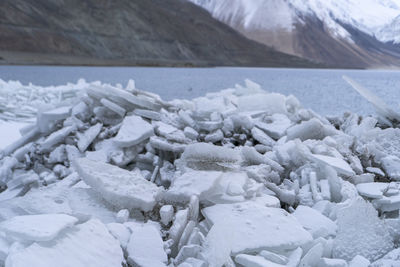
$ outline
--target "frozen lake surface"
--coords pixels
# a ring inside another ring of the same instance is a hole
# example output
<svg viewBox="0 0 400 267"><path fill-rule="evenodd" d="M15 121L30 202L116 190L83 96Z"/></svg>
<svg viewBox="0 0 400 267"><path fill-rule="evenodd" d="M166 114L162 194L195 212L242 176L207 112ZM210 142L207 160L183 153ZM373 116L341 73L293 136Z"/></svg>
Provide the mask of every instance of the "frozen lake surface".
<svg viewBox="0 0 400 267"><path fill-rule="evenodd" d="M347 75L363 85L385 100L391 107L398 109L398 101L400 94L400 71L350 70L286 69L254 68L162 68L136 67L65 67L43 66L0 66L0 79L7 80L18 80L25 84L32 83L36 85L44 86L65 84L69 82L76 82L80 77L90 81L100 80L105 83L121 83L124 87L129 79L134 79L138 88L154 92L160 95L163 99L170 100L176 98L191 98L202 96L208 92L212 92L231 87L236 83L242 83L247 78L262 85L264 89L270 92L278 92L286 95L293 94L301 101L302 105L324 115L330 115L341 114L345 111L350 111L362 114L374 114L373 107L356 92L342 79L342 75Z"/></svg>

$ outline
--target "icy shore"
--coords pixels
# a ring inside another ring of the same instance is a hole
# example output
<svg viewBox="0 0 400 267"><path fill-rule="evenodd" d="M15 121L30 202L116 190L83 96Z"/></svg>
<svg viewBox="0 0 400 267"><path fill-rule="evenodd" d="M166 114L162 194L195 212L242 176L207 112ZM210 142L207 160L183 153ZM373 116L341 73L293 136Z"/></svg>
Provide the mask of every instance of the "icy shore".
<svg viewBox="0 0 400 267"><path fill-rule="evenodd" d="M400 250L396 249L400 236L400 129L395 127L397 115L371 96L370 101L377 107L380 117L364 117L347 113L340 117L322 117L310 110L304 109L295 97L265 92L256 84L247 80L246 84L191 100L164 101L157 95L136 89L132 81L125 87L83 82L63 88L63 92L74 92L70 97L52 98L47 107L24 109L38 112L37 121L21 129L21 138L1 151L0 170L0 262L6 266L123 266L200 266L400 266ZM10 101L2 99L1 106Z"/></svg>

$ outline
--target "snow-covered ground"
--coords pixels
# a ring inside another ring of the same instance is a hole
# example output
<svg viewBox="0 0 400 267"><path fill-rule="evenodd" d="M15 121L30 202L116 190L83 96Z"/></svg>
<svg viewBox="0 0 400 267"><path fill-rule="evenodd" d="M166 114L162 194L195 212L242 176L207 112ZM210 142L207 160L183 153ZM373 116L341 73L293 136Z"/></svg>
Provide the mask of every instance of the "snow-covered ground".
<svg viewBox="0 0 400 267"><path fill-rule="evenodd" d="M133 81L125 87L98 83L84 83L66 86L66 92L76 92L67 99L63 97L55 98L40 108L35 123L3 122L0 126L14 138L22 125L21 137L1 149L0 172L0 260L6 267L93 266L189 266L400 266L400 251L397 247L400 239L400 143L399 114L351 78L345 79L376 108L377 116L361 116L351 113L338 116L324 117L302 106L296 97L266 92L256 83L246 80L245 84L189 100L164 101L156 94L136 89Z"/></svg>

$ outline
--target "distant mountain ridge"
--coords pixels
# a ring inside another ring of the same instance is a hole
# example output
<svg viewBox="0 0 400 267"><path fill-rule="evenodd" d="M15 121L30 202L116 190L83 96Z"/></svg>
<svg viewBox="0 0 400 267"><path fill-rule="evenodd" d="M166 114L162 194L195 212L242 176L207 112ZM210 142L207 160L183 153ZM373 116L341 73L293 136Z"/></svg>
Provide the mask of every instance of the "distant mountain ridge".
<svg viewBox="0 0 400 267"><path fill-rule="evenodd" d="M185 0L42 0L2 0L0 4L0 64L50 64L127 65L186 66L233 66L312 67L317 65L301 58L284 54L247 38L215 19L203 9Z"/></svg>
<svg viewBox="0 0 400 267"><path fill-rule="evenodd" d="M280 51L340 67L361 67L400 66L400 0L189 0L209 11L212 16L232 27L251 39L275 48Z"/></svg>

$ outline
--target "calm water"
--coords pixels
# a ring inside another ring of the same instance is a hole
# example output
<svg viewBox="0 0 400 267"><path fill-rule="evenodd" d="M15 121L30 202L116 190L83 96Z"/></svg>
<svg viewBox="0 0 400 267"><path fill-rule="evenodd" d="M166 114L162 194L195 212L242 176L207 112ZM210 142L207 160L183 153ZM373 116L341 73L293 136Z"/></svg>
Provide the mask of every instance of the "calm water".
<svg viewBox="0 0 400 267"><path fill-rule="evenodd" d="M0 79L7 80L19 80L24 84L31 83L43 86L65 84L69 82L75 82L81 77L89 81L100 81L113 84L120 83L125 86L129 79L134 79L138 88L157 93L167 100L175 98L191 98L201 96L208 92L212 92L231 87L238 83L242 83L247 78L259 83L266 91L277 92L287 95L292 94L296 96L306 108L311 108L321 114L328 115L341 114L347 110L364 114L373 114L373 107L356 93L341 77L347 75L360 83L382 98L394 108L400 109L398 105L400 96L400 71L330 70L286 69L252 68L156 68L134 67L65 67L43 66L0 66Z"/></svg>

